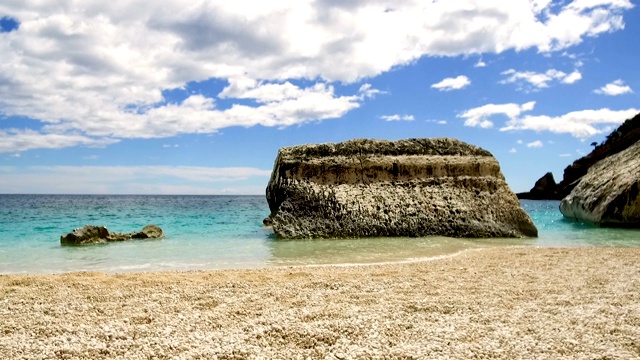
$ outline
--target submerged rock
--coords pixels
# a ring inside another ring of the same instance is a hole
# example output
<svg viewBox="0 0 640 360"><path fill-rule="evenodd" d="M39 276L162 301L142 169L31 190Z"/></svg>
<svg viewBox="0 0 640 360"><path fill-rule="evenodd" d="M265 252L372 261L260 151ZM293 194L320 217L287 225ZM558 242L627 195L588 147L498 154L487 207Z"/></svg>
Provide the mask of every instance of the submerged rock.
<svg viewBox="0 0 640 360"><path fill-rule="evenodd" d="M600 161L591 167L588 172L571 192L568 196L563 199L560 204L560 210L565 217L581 221L586 221L605 226L640 227L640 140L632 146L621 152Z"/></svg>
<svg viewBox="0 0 640 360"><path fill-rule="evenodd" d="M487 150L453 139L440 138L436 139L411 139L395 141L364 139L343 142L280 148L266 192L271 214L264 222L272 226L277 237L284 238L416 236L437 235L459 237L510 237L537 236L537 230L528 214L522 209L516 196L508 187L496 159Z"/></svg>
<svg viewBox="0 0 640 360"><path fill-rule="evenodd" d="M163 237L163 232L157 225L147 225L140 232L122 233L109 232L106 227L102 226L88 225L82 226L84 227L74 229L71 233L61 236L60 241L62 245L79 245L94 244L118 241L124 241L134 239L159 238Z"/></svg>

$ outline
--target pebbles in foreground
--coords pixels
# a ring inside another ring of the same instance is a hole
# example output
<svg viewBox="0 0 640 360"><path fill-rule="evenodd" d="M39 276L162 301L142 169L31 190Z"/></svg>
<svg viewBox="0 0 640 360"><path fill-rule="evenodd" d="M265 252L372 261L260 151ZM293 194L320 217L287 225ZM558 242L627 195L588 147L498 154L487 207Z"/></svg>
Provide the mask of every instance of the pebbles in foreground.
<svg viewBox="0 0 640 360"><path fill-rule="evenodd" d="M468 251L452 257L413 263L354 266L294 267L239 271L120 274L79 273L56 275L0 275L0 359L274 359L460 358L534 358L539 359L576 358L621 359L640 358L640 249L580 248L562 249L509 248Z"/></svg>

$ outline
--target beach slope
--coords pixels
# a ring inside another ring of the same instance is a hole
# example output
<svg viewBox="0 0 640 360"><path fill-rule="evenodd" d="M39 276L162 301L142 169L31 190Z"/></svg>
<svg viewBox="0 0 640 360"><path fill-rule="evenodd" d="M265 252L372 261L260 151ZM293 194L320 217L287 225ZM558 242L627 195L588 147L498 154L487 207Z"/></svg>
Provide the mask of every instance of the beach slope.
<svg viewBox="0 0 640 360"><path fill-rule="evenodd" d="M466 251L455 256L413 263L355 266L289 267L236 271L118 274L81 273L56 275L0 275L0 358L11 359L80 358L175 359L285 358L289 359L424 358L491 358L514 359L598 358L625 359L640 357L640 249L624 248L504 248Z"/></svg>

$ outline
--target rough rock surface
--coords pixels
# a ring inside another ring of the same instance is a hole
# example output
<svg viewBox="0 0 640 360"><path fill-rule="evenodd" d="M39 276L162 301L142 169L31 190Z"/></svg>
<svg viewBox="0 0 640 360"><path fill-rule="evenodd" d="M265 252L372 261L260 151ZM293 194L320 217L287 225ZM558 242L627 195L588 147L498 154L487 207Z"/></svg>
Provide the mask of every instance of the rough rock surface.
<svg viewBox="0 0 640 360"><path fill-rule="evenodd" d="M118 241L124 241L134 239L160 238L164 235L162 231L157 225L147 225L140 232L122 233L109 232L107 228L103 226L86 225L82 227L74 229L71 233L61 236L60 240L62 245L79 245L94 244Z"/></svg>
<svg viewBox="0 0 640 360"><path fill-rule="evenodd" d="M360 139L337 143L306 145L282 148L279 152L266 193L271 213L264 223L272 226L278 238L418 236L437 235L459 237L510 237L537 236L537 229L506 183L496 159L487 150L453 139L439 138L435 139L409 139L392 142L380 140Z"/></svg>
<svg viewBox="0 0 640 360"><path fill-rule="evenodd" d="M640 227L640 140L632 146L617 154L602 160L590 168L588 172L570 194L561 201L560 210L565 217L581 221L586 221L606 226Z"/></svg>

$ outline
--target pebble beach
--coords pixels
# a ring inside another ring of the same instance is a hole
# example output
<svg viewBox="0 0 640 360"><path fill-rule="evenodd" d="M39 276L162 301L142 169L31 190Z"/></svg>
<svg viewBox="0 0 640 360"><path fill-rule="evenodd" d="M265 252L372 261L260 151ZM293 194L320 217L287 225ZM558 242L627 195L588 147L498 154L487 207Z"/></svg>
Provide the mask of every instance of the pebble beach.
<svg viewBox="0 0 640 360"><path fill-rule="evenodd" d="M546 248L524 247L469 250L450 256L415 262L368 265L287 267L241 270L105 274L89 272L48 275L0 275L0 358L7 359L426 359L509 359L524 358L547 359L640 359L640 248Z"/></svg>

